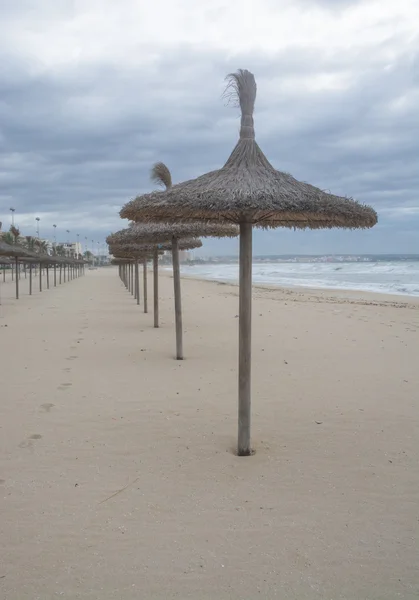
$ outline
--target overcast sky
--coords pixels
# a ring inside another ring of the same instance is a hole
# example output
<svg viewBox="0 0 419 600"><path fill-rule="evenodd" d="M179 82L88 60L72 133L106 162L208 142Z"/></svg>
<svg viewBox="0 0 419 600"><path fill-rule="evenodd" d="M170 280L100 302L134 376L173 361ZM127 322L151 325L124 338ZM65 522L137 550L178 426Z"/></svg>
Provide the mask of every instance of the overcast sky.
<svg viewBox="0 0 419 600"><path fill-rule="evenodd" d="M66 241L66 230L102 242L108 233L127 225L117 217L120 206L137 194L153 189L148 176L153 162L164 160L171 170L175 183L223 166L238 139L239 111L222 101L225 74L245 67L255 74L258 86L255 116L256 139L273 166L324 189L373 205L379 215L379 225L367 232L318 231L296 232L280 230L255 233L254 253L337 253L388 252L419 253L419 1L413 0L105 0L0 0L0 217L6 229L10 224L9 206L16 207L16 221L25 235L35 235L35 216L40 217L41 236L52 236L52 224L57 223L57 238ZM234 253L238 242L206 241L201 254Z"/></svg>

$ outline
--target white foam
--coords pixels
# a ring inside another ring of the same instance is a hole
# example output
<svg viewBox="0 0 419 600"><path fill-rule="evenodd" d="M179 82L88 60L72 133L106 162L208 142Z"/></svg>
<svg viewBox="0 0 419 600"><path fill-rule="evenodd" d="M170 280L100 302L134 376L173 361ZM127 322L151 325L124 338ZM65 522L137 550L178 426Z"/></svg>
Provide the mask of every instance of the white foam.
<svg viewBox="0 0 419 600"><path fill-rule="evenodd" d="M407 262L398 261L390 262L306 263L286 263L273 261L253 264L253 282L266 285L316 288L327 289L360 290L388 294L419 296L419 261ZM182 272L186 275L219 281L238 282L238 264L204 264L190 266L182 265Z"/></svg>

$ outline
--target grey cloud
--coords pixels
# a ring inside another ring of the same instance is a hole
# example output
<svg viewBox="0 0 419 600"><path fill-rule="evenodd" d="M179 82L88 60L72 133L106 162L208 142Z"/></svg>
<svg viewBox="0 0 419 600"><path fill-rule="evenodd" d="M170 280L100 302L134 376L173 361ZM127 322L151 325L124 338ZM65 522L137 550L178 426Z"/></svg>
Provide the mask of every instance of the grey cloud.
<svg viewBox="0 0 419 600"><path fill-rule="evenodd" d="M219 54L199 53L183 48L159 59L153 66L135 69L98 64L53 73L46 71L34 77L16 57L2 62L0 73L0 201L2 219L12 200L20 213L60 212L64 221L82 213L84 223L99 230L123 225L117 218L117 207L137 193L151 189L149 170L155 160L164 160L171 167L175 181L195 176L224 164L236 141L239 123L237 110L226 106L221 97L225 74L239 67L248 67L256 73L259 89L255 119L258 141L271 162L278 168L334 192L353 196L385 209L379 227L371 232L298 234L283 232L255 235L255 248L259 253L276 245L283 252L293 252L313 243L312 252L324 247L363 247L365 251L386 249L386 225L393 223L394 239L403 251L413 223L418 225L419 218L403 215L396 223L387 210L417 206L418 175L419 125L413 94L419 89L415 67L418 57L402 56L386 64L376 51L369 57L350 51L339 56L311 49L280 53L272 58L242 55L227 59ZM341 87L307 87L307 82L323 76L343 78ZM211 241L205 248L233 248L234 244L216 245Z"/></svg>
<svg viewBox="0 0 419 600"><path fill-rule="evenodd" d="M311 8L315 6L326 8L329 10L337 11L345 9L350 7L369 3L368 0L298 0L299 5L303 7Z"/></svg>

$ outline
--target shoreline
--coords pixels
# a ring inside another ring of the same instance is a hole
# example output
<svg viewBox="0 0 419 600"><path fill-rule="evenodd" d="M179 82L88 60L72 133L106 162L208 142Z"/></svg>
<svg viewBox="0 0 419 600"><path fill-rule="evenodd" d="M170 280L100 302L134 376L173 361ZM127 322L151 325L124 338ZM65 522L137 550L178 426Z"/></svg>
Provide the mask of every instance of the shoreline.
<svg viewBox="0 0 419 600"><path fill-rule="evenodd" d="M342 303L342 301L371 305L399 307L404 308L415 308L419 307L419 297L399 294L392 294L362 290L349 290L337 288L321 288L298 286L276 286L271 284L253 283L253 290L260 290L281 293L287 297L291 296L300 301L320 300L331 303ZM190 280L230 287L239 289L238 282L213 279L185 274L181 272L181 279ZM171 267L160 269L161 273L172 277Z"/></svg>

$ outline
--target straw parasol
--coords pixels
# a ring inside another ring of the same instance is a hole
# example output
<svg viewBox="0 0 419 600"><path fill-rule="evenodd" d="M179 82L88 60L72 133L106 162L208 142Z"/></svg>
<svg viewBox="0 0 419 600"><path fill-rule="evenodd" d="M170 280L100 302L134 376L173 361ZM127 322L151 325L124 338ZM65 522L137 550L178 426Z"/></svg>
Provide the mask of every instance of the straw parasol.
<svg viewBox="0 0 419 600"><path fill-rule="evenodd" d="M154 327L159 328L159 306L158 283L158 250L172 251L172 241L168 242L162 243L152 245L153 265L153 288L154 310ZM108 243L112 243L113 239L129 240L123 243L124 247L134 243L140 244L144 247L150 247L149 245L142 243L145 235L147 237L150 233L145 233L143 227L131 228L128 230L122 230L112 235L107 238ZM201 240L194 238L180 238L178 241L178 251L195 249L202 246ZM150 232L150 227L147 227L147 231Z"/></svg>
<svg viewBox="0 0 419 600"><path fill-rule="evenodd" d="M155 192L138 197L122 208L121 217L151 221L172 221L199 220L220 222L225 221L240 224L239 378L239 419L238 455L252 454L250 439L251 370L251 299L252 277L252 226L265 228L286 227L297 229L342 228L355 229L373 227L377 221L377 214L373 209L354 200L333 195L307 183L298 181L290 175L276 170L267 159L255 140L253 116L256 94L256 83L253 74L245 69L228 76L227 97L236 101L241 110L240 138L224 167L183 183L175 185L164 192Z"/></svg>
<svg viewBox="0 0 419 600"><path fill-rule="evenodd" d="M117 258L128 259L128 262L125 263L123 281L128 291L132 293L137 301L137 305L140 304L139 281L139 260L143 265L143 284L144 306L144 313L148 312L147 276L147 261L152 257L154 250L154 245L135 244L135 243L126 244L110 243L109 244L109 250L112 255ZM110 235L106 240L110 239ZM164 252L160 251L161 255Z"/></svg>
<svg viewBox="0 0 419 600"><path fill-rule="evenodd" d="M0 240L0 256L22 258L26 256L30 256L31 253L18 245L12 245Z"/></svg>
<svg viewBox="0 0 419 600"><path fill-rule="evenodd" d="M24 248L18 245L12 245L0 240L0 256L11 257L15 258L16 278L15 276L16 295L16 299L19 299L19 264L18 262L20 258L24 258L32 255L32 253Z"/></svg>
<svg viewBox="0 0 419 600"><path fill-rule="evenodd" d="M179 237L237 237L238 229L232 225L194 222L184 223L135 223L143 219L137 216L136 205L132 211L126 209L133 203L129 203L120 212L121 218L131 218L134 222L122 235L128 237L138 235L145 242L163 243L171 240L172 248L172 255L174 290L176 337L176 356L177 360L183 360L183 334L181 300L180 268L179 257ZM159 162L154 165L151 171L151 179L156 183L170 190L172 183L171 172L164 163Z"/></svg>

